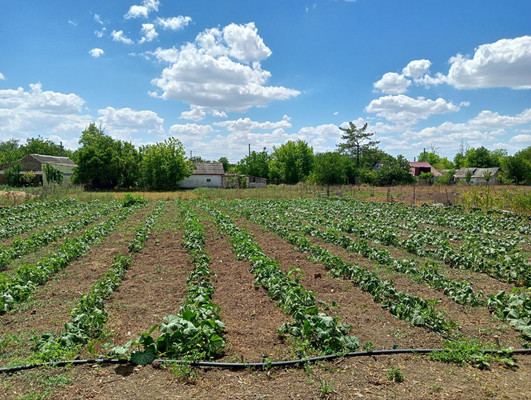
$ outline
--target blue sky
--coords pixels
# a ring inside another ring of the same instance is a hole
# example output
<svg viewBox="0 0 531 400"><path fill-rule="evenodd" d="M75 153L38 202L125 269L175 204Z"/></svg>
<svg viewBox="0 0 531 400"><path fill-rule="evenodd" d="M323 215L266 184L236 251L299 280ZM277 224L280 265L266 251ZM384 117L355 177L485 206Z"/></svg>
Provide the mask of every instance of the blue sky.
<svg viewBox="0 0 531 400"><path fill-rule="evenodd" d="M188 153L212 160L225 156L235 163L247 154L249 143L252 150L269 150L289 140L305 139L317 152L333 150L341 138L339 127L352 120L359 126L367 121L384 151L412 159L425 148L453 158L462 143L468 147L505 148L511 154L531 144L531 2L524 0L415 1L411 0L230 1L212 0L179 1L159 0L72 1L0 0L0 140L24 139L41 135L75 150L82 130L92 121L102 126L108 135L140 145L158 142L172 135L182 141Z"/></svg>

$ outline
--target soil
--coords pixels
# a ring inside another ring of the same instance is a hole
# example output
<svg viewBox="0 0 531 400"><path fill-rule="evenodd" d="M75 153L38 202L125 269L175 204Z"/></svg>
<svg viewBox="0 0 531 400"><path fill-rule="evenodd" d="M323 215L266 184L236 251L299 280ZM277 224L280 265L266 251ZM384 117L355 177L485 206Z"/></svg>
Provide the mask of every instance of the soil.
<svg viewBox="0 0 531 400"><path fill-rule="evenodd" d="M146 242L144 247L139 253L134 255L133 263L129 268L120 286L106 301L108 313L108 317L105 328L106 334L101 342L94 347L99 350L104 342L111 342L115 345L122 345L132 339L137 339L140 333L148 332L153 326L162 322L165 316L177 314L182 301L186 294L186 280L193 268L188 259L188 255L181 245L181 236L176 228L178 218L174 203L168 202L164 211L156 227Z"/></svg>
<svg viewBox="0 0 531 400"><path fill-rule="evenodd" d="M76 301L84 294L88 292L99 277L107 271L115 254L127 254L127 246L134 234L134 230L128 229L132 221L143 220L150 210L145 208L137 211L127 219L119 224L114 232L109 235L103 242L91 248L90 252L69 264L67 268L54 276L47 282L36 290L27 301L21 303L8 313L1 316L0 337L11 335L21 335L20 340L13 340L13 349L9 344L6 350L19 356L28 353L32 344L28 340L28 333L34 334L51 333L58 334L62 331L64 324L70 320L70 309L76 306Z"/></svg>
<svg viewBox="0 0 531 400"><path fill-rule="evenodd" d="M124 365L92 366L41 369L0 376L0 397L8 399L20 398L89 399L320 399L530 399L529 386L531 375L531 359L529 355L516 357L518 367L509 370L496 362L487 370L432 361L427 356L404 354L389 356L373 356L339 359L298 368L246 369L187 368L154 364L145 367ZM137 254L120 287L106 302L109 313L104 335L92 350L98 352L105 341L121 344L160 321L166 315L177 312L185 294L187 277L192 268L189 257L181 246L182 232L174 204L168 202L166 210L142 251ZM211 264L216 290L213 301L221 307L221 317L225 325L226 354L220 361L258 361L265 355L272 359L297 358L289 341L283 341L276 332L279 326L291 320L267 295L265 290L254 286L249 262L237 260L226 237L219 234L206 215L201 214L201 220L206 229L206 249L211 255ZM285 241L245 220L239 218L236 223L251 232L265 254L277 260L282 270L287 271L292 267L300 268L300 284L314 292L323 311L351 325L362 344L371 341L375 349L397 347L402 348L441 347L442 338L426 329L414 327L394 317L349 281L331 277L322 264L312 262ZM19 332L21 336L57 329L68 319L68 308L104 271L112 254L123 247L136 226L147 214L138 213L130 218L107 240L35 293L35 300L26 304L27 308L2 316L2 330L7 333ZM339 255L393 279L402 290L441 300L440 308L462 323L464 332L483 339L479 327L492 336L500 323L484 310L462 308L435 291L334 246L318 243ZM501 331L500 342L519 347L510 328ZM0 352L3 361L15 357L16 339ZM94 358L86 348L80 358ZM389 378L393 376L403 376L403 383Z"/></svg>

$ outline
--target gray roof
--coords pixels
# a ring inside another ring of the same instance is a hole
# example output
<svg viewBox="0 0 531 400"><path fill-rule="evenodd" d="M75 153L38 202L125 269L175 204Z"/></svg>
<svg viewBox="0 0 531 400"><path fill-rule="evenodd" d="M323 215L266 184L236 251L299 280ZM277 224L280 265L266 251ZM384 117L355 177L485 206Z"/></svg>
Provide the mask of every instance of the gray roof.
<svg viewBox="0 0 531 400"><path fill-rule="evenodd" d="M454 173L454 178L465 178L467 174L467 171L471 171L469 172L473 175L475 171L478 168L474 167L469 168L463 167L456 171L455 175Z"/></svg>
<svg viewBox="0 0 531 400"><path fill-rule="evenodd" d="M76 164L71 160L68 157L54 156L35 154L30 154L29 156L33 157L33 158L42 163L48 163L52 164L63 165L76 166Z"/></svg>
<svg viewBox="0 0 531 400"><path fill-rule="evenodd" d="M472 177L475 178L483 178L485 174L485 173L490 172L491 176L495 176L497 174L496 173L501 169L497 167L493 167L491 168L477 168L473 173Z"/></svg>
<svg viewBox="0 0 531 400"><path fill-rule="evenodd" d="M195 163L195 169L192 174L193 175L224 175L223 163L212 162L214 163Z"/></svg>

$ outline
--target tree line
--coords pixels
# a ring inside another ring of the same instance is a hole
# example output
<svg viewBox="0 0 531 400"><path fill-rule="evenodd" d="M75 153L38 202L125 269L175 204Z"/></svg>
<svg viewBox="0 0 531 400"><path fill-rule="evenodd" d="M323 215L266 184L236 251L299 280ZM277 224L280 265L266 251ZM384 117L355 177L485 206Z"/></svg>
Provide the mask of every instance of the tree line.
<svg viewBox="0 0 531 400"><path fill-rule="evenodd" d="M179 181L191 174L194 168L193 162L210 162L199 157L188 159L182 144L177 138L169 138L163 142L137 148L131 143L114 139L93 123L82 132L79 149L72 151L41 137L29 139L25 145L19 145L16 139L0 142L0 164L18 160L27 154L41 154L70 157L77 165L71 181L75 184L82 184L89 188L98 189L143 188L150 190L173 190L179 188ZM303 140L289 141L268 152L266 148L258 152L254 151L235 164L230 164L225 156L216 161L223 163L225 172L267 178L270 184L295 184L302 182L325 185L363 183L374 185L414 184L416 178L411 175L408 161L401 155L394 157L378 148L379 141L373 140L374 134L367 131L367 123L360 127L350 122L346 128L338 127L343 133L335 151L317 153ZM489 150L484 147L466 149L463 145L452 161L438 155L435 149L421 152L416 160L429 162L435 169L447 171L437 182L451 183L456 169L463 167L500 167L503 171L499 178L504 183L531 184L531 146L509 157L506 150ZM430 179L427 175L421 179Z"/></svg>

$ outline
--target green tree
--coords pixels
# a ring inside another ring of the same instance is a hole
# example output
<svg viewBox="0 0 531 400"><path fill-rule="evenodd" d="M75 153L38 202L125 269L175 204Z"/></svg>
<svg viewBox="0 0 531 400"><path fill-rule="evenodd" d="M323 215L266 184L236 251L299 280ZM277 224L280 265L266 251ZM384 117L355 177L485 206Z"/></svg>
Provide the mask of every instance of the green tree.
<svg viewBox="0 0 531 400"><path fill-rule="evenodd" d="M236 167L237 172L244 175L257 176L255 177L267 178L269 175L269 165L270 157L267 152L265 147L262 152L258 152L254 151L252 153L241 160Z"/></svg>
<svg viewBox="0 0 531 400"><path fill-rule="evenodd" d="M464 154L462 153L457 153L454 158L454 167L457 169L464 167L466 158Z"/></svg>
<svg viewBox="0 0 531 400"><path fill-rule="evenodd" d="M346 180L346 173L348 162L347 158L337 152L328 152L315 155L315 162L312 176L312 180L321 185L326 185L343 184Z"/></svg>
<svg viewBox="0 0 531 400"><path fill-rule="evenodd" d="M484 168L495 167L499 166L498 156L492 154L487 148L482 146L476 149L470 149L466 152L466 156L464 164L465 167L473 167Z"/></svg>
<svg viewBox="0 0 531 400"><path fill-rule="evenodd" d="M19 141L15 139L11 139L7 141L0 142L0 164L4 163L13 162L19 160L22 156L18 142Z"/></svg>
<svg viewBox="0 0 531 400"><path fill-rule="evenodd" d="M380 142L371 140L374 133L366 132L368 126L367 122L359 129L353 122L349 122L349 128L338 127L341 131L345 132L341 138L345 143L338 144L339 152L349 155L352 158L356 157L356 166L360 166L360 158L363 153L369 149L374 148Z"/></svg>
<svg viewBox="0 0 531 400"><path fill-rule="evenodd" d="M229 162L228 158L226 157L219 157L221 158L217 161L223 164L224 172L227 173L231 167L232 166Z"/></svg>
<svg viewBox="0 0 531 400"><path fill-rule="evenodd" d="M20 186L22 181L21 180L21 175L20 173L22 168L20 163L16 163L10 167L5 169L4 174L4 176L8 185L13 186Z"/></svg>
<svg viewBox="0 0 531 400"><path fill-rule="evenodd" d="M503 170L505 175L516 184L531 184L531 146L530 146L518 152L513 156L509 156L502 158L501 163L502 170Z"/></svg>
<svg viewBox="0 0 531 400"><path fill-rule="evenodd" d="M193 171L194 167L193 163L185 158L185 151L181 142L175 138L171 137L163 142L151 145L141 147L140 151L142 158L140 166L140 185L148 189L155 190L173 190L178 188L179 182L186 177L190 176Z"/></svg>
<svg viewBox="0 0 531 400"><path fill-rule="evenodd" d="M77 165L72 178L73 183L86 185L91 188L102 188L107 189L136 186L138 179L140 157L138 152L132 144L114 139L107 135L92 122L83 133L79 141L81 147L74 153L73 158Z"/></svg>
<svg viewBox="0 0 531 400"><path fill-rule="evenodd" d="M433 152L423 152L419 155L418 160L420 162L427 162L431 165L438 170L445 169L450 169L454 168L454 164L446 158L440 156Z"/></svg>
<svg viewBox="0 0 531 400"><path fill-rule="evenodd" d="M396 159L386 163L374 173L374 184L381 186L415 183L415 179L413 175L411 175L409 162L400 154Z"/></svg>
<svg viewBox="0 0 531 400"><path fill-rule="evenodd" d="M472 177L472 173L470 169L466 171L465 180L466 183L469 184L471 183Z"/></svg>
<svg viewBox="0 0 531 400"><path fill-rule="evenodd" d="M20 150L23 155L24 156L28 154L36 154L68 157L72 156L72 151L66 149L60 144L56 144L50 140L38 136L37 138L33 138L27 139L26 143L20 147Z"/></svg>
<svg viewBox="0 0 531 400"><path fill-rule="evenodd" d="M298 140L297 142L289 141L277 148L275 148L270 161L270 180L276 183L281 183L295 184L306 179L312 170L314 161L313 148L309 146L304 140Z"/></svg>

